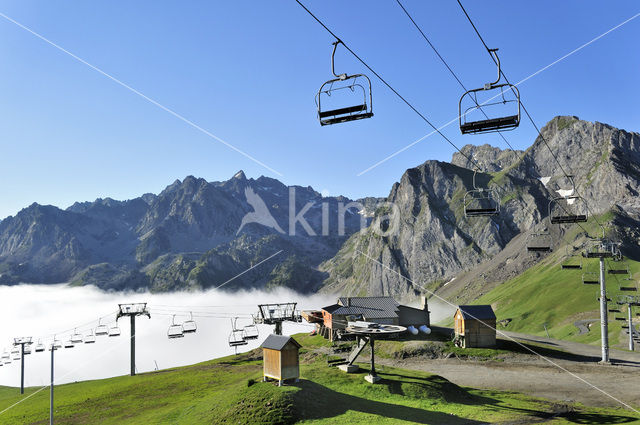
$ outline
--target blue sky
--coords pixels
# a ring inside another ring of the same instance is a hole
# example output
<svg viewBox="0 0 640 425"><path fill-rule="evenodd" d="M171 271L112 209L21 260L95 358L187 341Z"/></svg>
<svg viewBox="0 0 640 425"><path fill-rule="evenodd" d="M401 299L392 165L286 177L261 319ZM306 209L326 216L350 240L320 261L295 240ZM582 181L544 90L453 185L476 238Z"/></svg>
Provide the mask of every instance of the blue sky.
<svg viewBox="0 0 640 425"><path fill-rule="evenodd" d="M331 37L292 0L213 2L142 1L130 2L40 1L0 1L0 12L24 25L280 172L281 176L253 162L0 16L0 107L1 117L0 217L11 215L33 202L67 207L74 201L108 196L122 200L160 190L175 180L190 175L223 181L242 168L249 177L270 176L284 181L351 197L385 196L404 171L429 159L450 160L453 149L435 134L365 174L357 174L432 130L372 76L375 115L372 119L320 128L315 115L314 95L321 83L330 78ZM437 126L455 118L461 90L394 1L308 1L304 3ZM540 127L555 115L573 115L634 131L640 131L640 59L637 42L640 38L640 17L520 85L522 100ZM504 72L515 83L639 12L638 2L563 1L509 2L466 0L465 5L490 46L499 47ZM454 0L436 1L402 1L467 87L479 87L494 77L495 68ZM457 145L488 143L505 147L497 135L461 136L455 124L442 131ZM516 148L527 148L536 136L530 123L505 135ZM338 72L357 73L366 70L343 49L336 56Z"/></svg>

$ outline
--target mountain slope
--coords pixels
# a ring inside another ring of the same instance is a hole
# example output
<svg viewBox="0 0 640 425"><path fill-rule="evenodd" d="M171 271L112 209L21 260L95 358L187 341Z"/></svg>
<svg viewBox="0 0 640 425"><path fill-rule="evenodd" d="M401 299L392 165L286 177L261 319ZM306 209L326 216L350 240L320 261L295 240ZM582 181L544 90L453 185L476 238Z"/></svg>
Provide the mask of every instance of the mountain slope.
<svg viewBox="0 0 640 425"><path fill-rule="evenodd" d="M148 288L157 291L206 288L220 285L273 255L272 259L224 285L229 289L276 286L287 286L307 292L317 288L325 277L316 269L320 262L332 257L347 237L367 224L366 213L346 208L352 200L342 197L323 197L310 187L286 186L277 180L265 177L248 180L241 170L228 181L210 182L190 176L181 181L177 180L158 195L147 194L133 200L117 201L110 198L75 204L65 210L35 204L0 222L0 283L13 284L20 282L41 283L71 282L76 285L93 284L106 289L129 289ZM369 199L362 203L369 206L376 201ZM291 222L290 216L302 218ZM290 211L289 204L296 207Z"/></svg>
<svg viewBox="0 0 640 425"><path fill-rule="evenodd" d="M638 227L640 212L640 134L616 129L605 124L585 122L573 117L556 117L545 126L532 146L524 152L503 151L486 145L479 147L468 145L454 155L452 163L429 161L406 172L399 183L394 184L387 199L398 207L400 224L398 232L382 238L373 231L384 218L381 214L374 217L370 228L351 237L335 257L320 266L329 276L322 290L356 294L388 294L403 297L428 289L437 290L455 278L442 292L448 296L459 297L474 283L476 291L462 296L466 301L486 291L484 287L498 284L523 272L543 257L527 254L524 248L531 233L550 231L556 249L564 244L565 232L576 231L570 226L549 226L547 218L550 199L572 190L572 181L563 176L563 170L573 176L577 192L588 202L589 214L602 214L616 208L616 217L607 233L625 235L623 250L624 255L637 255L637 237L633 230ZM493 189L501 204L500 214L490 218L465 218L463 212L464 193L472 188L472 166L466 156L482 167L477 176L478 186ZM591 236L600 235L600 230L594 229ZM462 272L467 272L467 279L460 279ZM557 163L549 148L557 155Z"/></svg>

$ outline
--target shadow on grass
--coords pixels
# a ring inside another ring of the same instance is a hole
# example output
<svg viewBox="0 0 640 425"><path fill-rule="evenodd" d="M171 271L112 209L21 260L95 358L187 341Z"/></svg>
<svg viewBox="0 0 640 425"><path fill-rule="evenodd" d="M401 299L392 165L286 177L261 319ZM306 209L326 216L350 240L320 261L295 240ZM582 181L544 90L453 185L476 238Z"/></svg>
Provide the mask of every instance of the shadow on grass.
<svg viewBox="0 0 640 425"><path fill-rule="evenodd" d="M618 424L629 423L639 420L635 417L575 411L567 405L540 402L548 409L540 410L511 406L497 399L470 393L464 388L460 387L437 375L424 378L394 373L377 373L382 380L374 386L386 387L389 394L405 397L410 400L422 400L439 403L472 406L516 414L520 420L543 421L555 418L564 418L568 423L583 424ZM323 419L336 417L350 411L355 411L387 418L426 424L478 424L487 422L456 416L451 414L429 410L425 408L405 406L391 402L373 400L339 392L309 380L302 380L294 385L302 390L295 394L296 417L307 419ZM361 369L360 374L368 373L368 370Z"/></svg>
<svg viewBox="0 0 640 425"><path fill-rule="evenodd" d="M295 394L296 416L306 419L320 419L336 417L350 411L355 411L375 415L400 421L411 421L421 424L477 424L486 423L460 417L450 414L385 402L367 399L339 392L311 381L302 380L294 385L302 389Z"/></svg>
<svg viewBox="0 0 640 425"><path fill-rule="evenodd" d="M534 354L534 352L548 358L573 361L578 362L585 362L596 363L601 360L601 356L580 355L561 350L539 345L534 345L522 342L522 338L518 338L518 343L510 340L498 339L495 349L507 350L513 352L517 352L525 354ZM614 364L629 366L640 367L640 362L636 361L617 359L612 357L611 360Z"/></svg>

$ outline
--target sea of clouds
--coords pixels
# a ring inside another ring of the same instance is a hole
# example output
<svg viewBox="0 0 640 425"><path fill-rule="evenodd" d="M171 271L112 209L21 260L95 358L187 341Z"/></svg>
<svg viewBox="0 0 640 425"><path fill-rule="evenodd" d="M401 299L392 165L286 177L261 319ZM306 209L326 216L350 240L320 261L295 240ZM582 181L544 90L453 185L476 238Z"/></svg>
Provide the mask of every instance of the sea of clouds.
<svg viewBox="0 0 640 425"><path fill-rule="evenodd" d="M0 286L0 356L5 349L11 351L14 337L31 336L36 344L40 340L50 346L53 333L62 342L69 339L75 327L83 335L96 327L98 317L105 317L102 323L113 324L119 303L147 302L151 313L151 319L139 316L136 320L136 366L138 373L191 364L234 354L236 349L229 347L228 340L232 327L231 318L237 316L237 327L251 324L251 314L257 314L257 304L287 302L297 302L297 309L317 309L336 302L337 296L327 294L303 295L284 289L268 292L258 291L228 292L218 291L165 293L161 294L141 293L104 292L94 287L71 287L64 285L37 285L24 284L13 286ZM95 344L78 344L73 348L63 348L55 351L55 383L62 383L110 377L128 374L130 369L130 339L129 318L123 318L118 322L122 333L119 337L98 336ZM30 386L44 386L49 383L51 359L49 350L25 356L25 385ZM189 311L193 311L198 328L196 333L177 339L168 339L167 331L172 319L172 313L176 313L175 322L180 323L189 318ZM0 366L0 385L20 386L20 362L13 360L11 364ZM432 298L429 303L432 324L454 313L453 307ZM304 321L300 323L284 322L283 333L287 335L311 331L315 328ZM273 331L273 326L259 325L260 337L239 348L239 352L254 349ZM418 307L421 302L417 299L412 305Z"/></svg>
<svg viewBox="0 0 640 425"><path fill-rule="evenodd" d="M147 302L151 312L151 319L139 316L136 320L136 366L138 373L191 364L233 354L235 350L228 345L228 338L232 327L231 318L238 315L237 326L242 327L251 323L250 314L256 314L258 303L298 302L297 309L316 309L336 302L336 296L318 295L305 296L286 290L268 292L252 291L232 293L218 291L169 293L165 294L104 292L94 287L69 287L65 285L24 285L0 286L0 352L12 349L13 337L31 336L36 343L39 339L49 345L54 333L61 342L68 340L76 325L81 333L85 334L96 327L98 317L107 316L102 323L113 323L119 303ZM95 344L79 344L72 348L63 348L55 351L55 383L63 383L128 374L130 369L129 318L123 318L118 322L122 333L119 337L98 336ZM30 386L45 386L50 380L50 351L25 355L25 385ZM169 339L166 334L174 311L178 323L188 319L190 309L194 312L198 332L178 339ZM0 385L20 386L20 362L15 360L0 367ZM266 336L273 332L273 326L259 325L260 337L239 348L239 351L247 351L259 346ZM313 331L313 326L303 323L284 323L283 333L287 335Z"/></svg>

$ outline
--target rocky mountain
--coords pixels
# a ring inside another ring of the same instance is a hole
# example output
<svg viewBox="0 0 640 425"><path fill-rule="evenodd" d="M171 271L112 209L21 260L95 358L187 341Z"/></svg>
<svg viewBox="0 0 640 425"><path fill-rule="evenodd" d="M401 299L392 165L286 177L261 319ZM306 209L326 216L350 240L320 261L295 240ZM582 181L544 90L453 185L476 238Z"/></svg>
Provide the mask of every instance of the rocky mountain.
<svg viewBox="0 0 640 425"><path fill-rule="evenodd" d="M386 200L397 207L398 230L382 237L377 229L389 222L389 211L377 211L368 230L352 235L335 257L320 265L320 269L329 275L322 290L357 295L389 294L400 298L429 289L441 291L449 297L468 300L490 287L522 272L541 258L525 252L527 241L533 234L549 232L554 247L564 244L567 237L575 238L586 229L591 236L600 234L600 229L590 221L587 229L574 226L550 226L547 219L550 200L561 195L573 194L582 196L588 206L588 214L608 223L607 234L617 234L624 243L623 254L637 257L640 208L640 134L617 129L605 124L582 121L569 115L553 118L541 131L541 135L525 152L504 150L486 145L478 146L468 145L453 156L451 163L430 161L406 171L399 182L394 184ZM474 172L477 168L476 187L490 190L500 204L500 214L496 216L467 218L464 214L465 193L473 189ZM582 200L576 199L567 204L560 201L551 205L580 209ZM574 177L567 180L565 173Z"/></svg>
<svg viewBox="0 0 640 425"><path fill-rule="evenodd" d="M75 204L65 210L54 207L34 204L0 222L0 283L13 284L21 282L40 283L70 282L76 285L93 284L106 289L149 289L159 291L214 287L224 284L227 289L258 287L287 286L303 291L314 291L324 279L324 274L317 269L319 263L332 257L351 234L366 226L368 211L376 201L372 199L363 200L363 208L360 212L349 199L342 197L323 197L310 187L286 186L277 180L265 177L249 180L241 170L228 181L210 182L190 176L181 181L177 180L158 195L146 194L133 200L117 201L109 198ZM258 267L245 271L271 256L273 257Z"/></svg>

